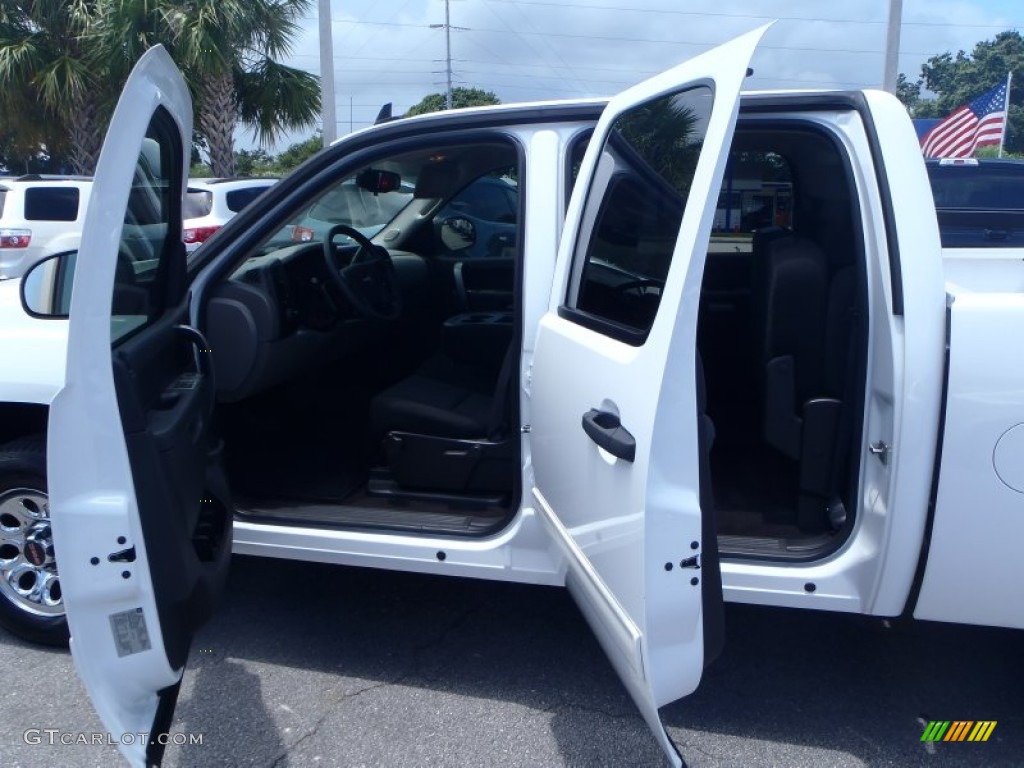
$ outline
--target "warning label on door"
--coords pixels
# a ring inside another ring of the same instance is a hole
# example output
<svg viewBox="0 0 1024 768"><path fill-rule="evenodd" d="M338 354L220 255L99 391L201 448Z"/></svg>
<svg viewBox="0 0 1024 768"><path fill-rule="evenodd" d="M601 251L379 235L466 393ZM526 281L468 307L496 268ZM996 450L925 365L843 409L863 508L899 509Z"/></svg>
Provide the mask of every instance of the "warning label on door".
<svg viewBox="0 0 1024 768"><path fill-rule="evenodd" d="M151 649L151 644L142 607L109 615L115 645L117 649L118 656L122 657Z"/></svg>

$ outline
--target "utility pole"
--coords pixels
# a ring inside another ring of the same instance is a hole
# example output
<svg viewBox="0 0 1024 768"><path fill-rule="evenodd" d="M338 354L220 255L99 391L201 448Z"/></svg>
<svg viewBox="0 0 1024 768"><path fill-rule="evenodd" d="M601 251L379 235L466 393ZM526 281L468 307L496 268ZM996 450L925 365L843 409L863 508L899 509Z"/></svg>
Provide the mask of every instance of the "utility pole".
<svg viewBox="0 0 1024 768"><path fill-rule="evenodd" d="M318 12L319 22L322 123L322 137L324 146L328 146L337 138L336 101L334 78L334 64L331 7L330 0L319 0Z"/></svg>
<svg viewBox="0 0 1024 768"><path fill-rule="evenodd" d="M453 81L451 47L451 31L453 28L450 22L450 0L445 0L445 24L432 24L428 26L431 28L444 28L446 40L446 81L447 85L446 92L446 110L451 110L453 107ZM455 27L455 29L466 29L462 27Z"/></svg>
<svg viewBox="0 0 1024 768"><path fill-rule="evenodd" d="M447 79L446 102L446 110L451 110L453 106L452 90L451 42L450 7L450 0L445 0L445 23L446 45L446 71Z"/></svg>
<svg viewBox="0 0 1024 768"><path fill-rule="evenodd" d="M883 83L883 89L895 94L897 88L903 0L889 0L889 16L886 43Z"/></svg>

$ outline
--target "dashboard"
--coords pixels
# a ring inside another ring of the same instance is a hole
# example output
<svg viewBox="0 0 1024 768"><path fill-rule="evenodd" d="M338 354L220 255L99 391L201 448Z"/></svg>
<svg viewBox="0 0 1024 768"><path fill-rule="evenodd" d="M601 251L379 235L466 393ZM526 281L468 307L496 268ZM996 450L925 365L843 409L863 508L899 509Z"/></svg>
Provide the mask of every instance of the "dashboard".
<svg viewBox="0 0 1024 768"><path fill-rule="evenodd" d="M429 274L426 259L406 251L389 251L403 298L403 316L396 321L375 320L359 316L343 297L329 271L321 243L292 245L248 258L217 290L207 303L204 327L212 349L218 400L229 402L241 400L330 360L336 360L383 339L403 322L416 322L425 295L429 293ZM356 246L340 246L339 257L356 250Z"/></svg>

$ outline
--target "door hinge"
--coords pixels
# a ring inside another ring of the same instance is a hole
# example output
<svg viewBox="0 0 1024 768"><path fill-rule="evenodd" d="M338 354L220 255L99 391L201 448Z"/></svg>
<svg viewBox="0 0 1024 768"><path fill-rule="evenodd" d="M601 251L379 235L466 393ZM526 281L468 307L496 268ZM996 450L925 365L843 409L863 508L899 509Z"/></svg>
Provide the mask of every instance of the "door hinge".
<svg viewBox="0 0 1024 768"><path fill-rule="evenodd" d="M887 443L881 440L879 440L869 445L869 451L872 455L876 456L883 465L888 465L888 457L892 447Z"/></svg>
<svg viewBox="0 0 1024 768"><path fill-rule="evenodd" d="M523 425L521 428L521 433L523 434L527 434L531 433L532 427L531 429L531 425Z"/></svg>

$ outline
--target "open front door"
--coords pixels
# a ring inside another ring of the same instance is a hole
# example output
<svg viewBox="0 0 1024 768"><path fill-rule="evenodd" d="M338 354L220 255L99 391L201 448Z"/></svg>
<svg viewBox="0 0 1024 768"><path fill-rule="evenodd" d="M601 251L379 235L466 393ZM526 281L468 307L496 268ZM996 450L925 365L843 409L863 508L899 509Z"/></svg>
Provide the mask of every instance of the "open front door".
<svg viewBox="0 0 1024 768"><path fill-rule="evenodd" d="M737 115L740 89L763 27L614 97L598 124L575 187L560 248L558 273L548 314L542 319L531 375L531 440L535 505L566 560L566 584L672 763L682 761L660 722L658 708L694 691L721 638L721 589L706 457L714 429L703 414L703 383L695 343L701 277L719 189Z"/></svg>
<svg viewBox="0 0 1024 768"><path fill-rule="evenodd" d="M181 213L191 138L192 105L184 81L165 50L156 47L142 57L126 84L104 142L85 221L72 294L65 387L53 402L49 423L48 456L54 547L58 554L75 664L104 725L133 765L160 762L160 736L169 725L192 634L207 617L224 580L230 553L230 516L210 437L213 395L206 345L190 325Z"/></svg>

